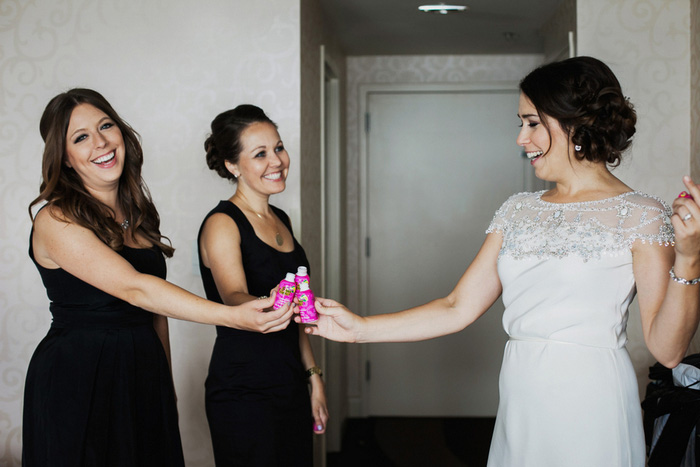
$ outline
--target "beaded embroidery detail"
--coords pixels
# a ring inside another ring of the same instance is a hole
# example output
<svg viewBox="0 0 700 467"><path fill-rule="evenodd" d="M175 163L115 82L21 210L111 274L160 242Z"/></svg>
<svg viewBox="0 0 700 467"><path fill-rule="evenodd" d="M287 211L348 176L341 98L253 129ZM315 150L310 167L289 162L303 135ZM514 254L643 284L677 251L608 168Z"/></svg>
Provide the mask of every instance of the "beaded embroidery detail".
<svg viewBox="0 0 700 467"><path fill-rule="evenodd" d="M636 240L668 246L673 244L674 235L670 217L673 211L663 200L640 192L630 192L598 201L571 203L551 203L540 199L545 190L533 193L520 193L513 195L498 209L486 233L502 232L503 240L499 257L507 255L515 259L536 258L561 258L572 255L580 256L584 261L599 258L604 255L619 255L630 249Z"/></svg>

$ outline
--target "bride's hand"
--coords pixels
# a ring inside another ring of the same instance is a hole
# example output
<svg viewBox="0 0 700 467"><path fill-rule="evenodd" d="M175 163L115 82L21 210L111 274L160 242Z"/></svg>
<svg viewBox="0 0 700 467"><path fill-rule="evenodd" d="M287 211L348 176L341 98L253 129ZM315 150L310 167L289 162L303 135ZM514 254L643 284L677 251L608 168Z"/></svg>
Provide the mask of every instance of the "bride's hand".
<svg viewBox="0 0 700 467"><path fill-rule="evenodd" d="M341 304L333 300L316 297L315 306L319 316L318 321L306 327L305 332L309 334L321 336L331 340L342 342L357 342L364 318L353 313ZM301 323L300 317L296 315L295 322Z"/></svg>
<svg viewBox="0 0 700 467"><path fill-rule="evenodd" d="M700 201L700 188L694 183L690 177L684 176L683 181L689 193L683 192L673 203L673 216L670 218L674 228L675 236L675 246L676 254L679 259L689 259L693 261L700 261L700 207L698 204Z"/></svg>

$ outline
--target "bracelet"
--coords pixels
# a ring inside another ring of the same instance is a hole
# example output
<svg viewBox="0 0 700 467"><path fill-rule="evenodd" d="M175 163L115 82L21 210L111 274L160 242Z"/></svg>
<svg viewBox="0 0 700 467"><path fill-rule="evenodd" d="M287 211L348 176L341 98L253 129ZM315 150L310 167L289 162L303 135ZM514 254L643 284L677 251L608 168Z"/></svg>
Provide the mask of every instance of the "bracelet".
<svg viewBox="0 0 700 467"><path fill-rule="evenodd" d="M318 366L314 366L306 370L306 377L309 378L314 374L318 374L319 376L323 376L323 372Z"/></svg>
<svg viewBox="0 0 700 467"><path fill-rule="evenodd" d="M674 267L672 267L669 272L669 274L672 280L678 283L685 285L695 285L699 283L700 283L700 277L695 279L689 280L675 276Z"/></svg>

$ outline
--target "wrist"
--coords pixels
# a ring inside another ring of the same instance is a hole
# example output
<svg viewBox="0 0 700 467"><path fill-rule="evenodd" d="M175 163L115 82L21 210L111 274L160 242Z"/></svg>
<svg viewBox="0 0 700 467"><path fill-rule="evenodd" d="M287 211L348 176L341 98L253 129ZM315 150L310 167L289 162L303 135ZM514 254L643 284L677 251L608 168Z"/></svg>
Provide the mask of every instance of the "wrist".
<svg viewBox="0 0 700 467"><path fill-rule="evenodd" d="M675 273L675 267L672 267L669 272L671 280L677 283L684 285L695 285L700 283L700 276L694 275L692 277L680 275Z"/></svg>
<svg viewBox="0 0 700 467"><path fill-rule="evenodd" d="M673 269L676 276L690 280L695 278L700 277L700 260L694 256L687 257L682 255L677 255L673 265Z"/></svg>

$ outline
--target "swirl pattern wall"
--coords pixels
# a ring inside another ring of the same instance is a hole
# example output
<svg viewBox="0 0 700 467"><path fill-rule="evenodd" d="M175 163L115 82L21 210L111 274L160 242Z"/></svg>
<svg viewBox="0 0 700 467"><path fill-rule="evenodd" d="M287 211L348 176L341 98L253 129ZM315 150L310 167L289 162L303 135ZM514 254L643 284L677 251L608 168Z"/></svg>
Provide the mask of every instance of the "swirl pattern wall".
<svg viewBox="0 0 700 467"><path fill-rule="evenodd" d="M234 188L205 167L203 143L214 115L243 102L262 106L277 123L293 161L287 190L272 201L281 207L299 206L300 104L300 2L269 0L250 2L170 0L104 2L96 0L1 0L0 7L0 209L3 219L0 223L0 466L20 466L22 392L29 358L50 324L49 304L36 269L27 256L28 240L31 225L26 206L38 193L42 147L37 125L43 108L51 97L71 87L90 87L100 91L143 137L145 157L144 175L162 217L162 232L170 237L177 252L168 262L169 280L202 296L203 292L196 270L195 238L203 215L221 199L229 198ZM212 327L170 320L175 383L178 392L180 423L187 465L213 465L204 411L203 385L214 336Z"/></svg>

